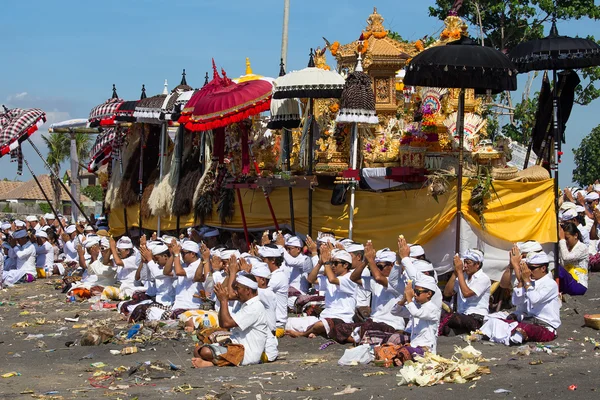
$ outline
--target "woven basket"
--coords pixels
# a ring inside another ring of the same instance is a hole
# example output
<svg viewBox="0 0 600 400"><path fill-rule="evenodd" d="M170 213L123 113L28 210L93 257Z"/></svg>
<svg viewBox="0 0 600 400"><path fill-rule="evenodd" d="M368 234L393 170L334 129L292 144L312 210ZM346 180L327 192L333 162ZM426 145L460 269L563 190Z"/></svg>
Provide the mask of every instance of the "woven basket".
<svg viewBox="0 0 600 400"><path fill-rule="evenodd" d="M584 325L592 328L598 330L600 330L600 314L587 314L585 315L584 316Z"/></svg>
<svg viewBox="0 0 600 400"><path fill-rule="evenodd" d="M508 180L513 179L518 177L518 172L519 172L518 168L514 167L507 167L505 168L492 168L492 172L491 174L494 179L499 180Z"/></svg>
<svg viewBox="0 0 600 400"><path fill-rule="evenodd" d="M549 179L550 177L549 172L544 168L538 165L534 165L524 170L518 172L517 176L511 180L515 181L526 182L537 182Z"/></svg>

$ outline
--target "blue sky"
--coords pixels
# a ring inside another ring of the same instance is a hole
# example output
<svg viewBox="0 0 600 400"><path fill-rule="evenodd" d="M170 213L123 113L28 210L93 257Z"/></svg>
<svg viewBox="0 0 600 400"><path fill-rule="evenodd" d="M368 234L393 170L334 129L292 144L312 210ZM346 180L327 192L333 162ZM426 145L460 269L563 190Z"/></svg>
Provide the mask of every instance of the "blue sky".
<svg viewBox="0 0 600 400"><path fill-rule="evenodd" d="M202 86L205 72L210 71L211 56L232 78L244 74L245 57L250 57L254 73L275 77L279 69L283 7L283 0L227 1L205 0L146 0L128 1L104 0L100 2L59 0L4 1L0 15L0 31L3 57L0 66L0 103L20 107L38 107L47 111L50 123L72 118L87 117L90 109L110 96L112 84L116 83L119 96L125 99L139 98L141 84L146 85L148 95L161 93L166 78L171 88L178 84L182 68L186 69L189 84L195 87ZM415 40L425 35L438 34L444 23L428 16L427 6L434 4L432 0L415 1L381 0L373 2L352 0L337 1L291 0L289 29L288 70L306 67L310 47L324 46L321 37L346 43L356 39L366 24L366 20L375 5L385 19L384 26L399 33L406 39ZM587 107L575 106L567 127L567 143L561 169L561 186L570 183L573 166L572 150L600 121L598 100ZM566 35L594 35L600 38L600 23L586 20L558 24L559 32ZM23 150L36 174L46 173L43 164L27 143ZM16 178L16 167L7 156L0 159L0 178ZM32 137L43 152L41 136L45 131L44 127ZM25 170L22 180L30 179L30 174ZM540 86L535 82L532 91ZM524 77L518 82L524 86Z"/></svg>

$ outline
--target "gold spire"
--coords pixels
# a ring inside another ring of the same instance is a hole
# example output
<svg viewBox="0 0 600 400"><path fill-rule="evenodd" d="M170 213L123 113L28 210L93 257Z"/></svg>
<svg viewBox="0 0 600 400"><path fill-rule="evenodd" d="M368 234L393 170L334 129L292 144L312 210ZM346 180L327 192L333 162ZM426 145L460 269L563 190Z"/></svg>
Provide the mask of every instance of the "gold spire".
<svg viewBox="0 0 600 400"><path fill-rule="evenodd" d="M246 61L246 66L245 75L252 75L253 73L251 66L250 60L247 56Z"/></svg>
<svg viewBox="0 0 600 400"><path fill-rule="evenodd" d="M383 25L384 18L379 14L377 13L377 9L378 8L374 7L373 15L372 13L367 20L368 25L366 29L367 32L386 32L386 31Z"/></svg>

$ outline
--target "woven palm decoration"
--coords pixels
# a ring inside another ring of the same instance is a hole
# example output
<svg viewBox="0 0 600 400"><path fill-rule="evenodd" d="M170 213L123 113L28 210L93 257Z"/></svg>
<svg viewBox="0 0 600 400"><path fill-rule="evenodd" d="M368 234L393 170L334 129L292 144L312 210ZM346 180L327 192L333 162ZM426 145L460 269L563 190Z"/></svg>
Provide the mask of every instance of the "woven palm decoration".
<svg viewBox="0 0 600 400"><path fill-rule="evenodd" d="M379 122L375 110L375 99L372 87L371 77L363 72L359 70L349 74L342 93L340 110L336 119L337 122L376 124Z"/></svg>
<svg viewBox="0 0 600 400"><path fill-rule="evenodd" d="M466 113L464 119L464 132L465 136L464 141L464 146L465 150L472 151L476 141L478 133L485 124L486 122L481 116L471 113ZM456 131L457 113L456 111L447 117L444 123L448 130L449 134L453 137L456 147L459 147L459 136Z"/></svg>
<svg viewBox="0 0 600 400"><path fill-rule="evenodd" d="M421 109L424 109L428 104L433 114L437 113L441 110L442 106L441 102L443 96L449 91L445 88L426 87L421 89L419 95L422 100Z"/></svg>

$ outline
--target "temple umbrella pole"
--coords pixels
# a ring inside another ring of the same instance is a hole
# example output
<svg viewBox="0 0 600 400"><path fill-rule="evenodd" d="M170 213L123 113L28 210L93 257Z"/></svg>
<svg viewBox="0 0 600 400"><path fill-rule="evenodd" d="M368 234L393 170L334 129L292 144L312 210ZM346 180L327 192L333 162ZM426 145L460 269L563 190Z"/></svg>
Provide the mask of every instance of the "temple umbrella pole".
<svg viewBox="0 0 600 400"><path fill-rule="evenodd" d="M354 122L352 126L352 133L351 138L352 144L351 163L351 167L354 172L357 168L358 148L358 123ZM352 240L353 236L355 200L356 182L351 182L351 189L349 213L349 229L348 238Z"/></svg>
<svg viewBox="0 0 600 400"><path fill-rule="evenodd" d="M76 139L76 135L72 128L69 130L70 140L71 176L71 192L73 197L80 199L79 194L77 190L77 181L79 178L78 174L79 168L79 163L77 150ZM78 213L77 214L77 208L71 208L71 213L73 221L77 221Z"/></svg>
<svg viewBox="0 0 600 400"><path fill-rule="evenodd" d="M265 187L262 187L263 194L267 203L275 228L278 232L280 230L278 222L274 212L270 198L268 193ZM261 172L251 146L251 144L248 144L249 154L252 159L256 174L260 176Z"/></svg>
<svg viewBox="0 0 600 400"><path fill-rule="evenodd" d="M177 176L177 180L176 185L179 181L179 177L181 170L184 141L184 127L181 123L178 128L177 135L177 141L175 151L175 169L172 174ZM180 217L181 216L177 215L176 222L176 234L177 238L179 237L180 223Z"/></svg>
<svg viewBox="0 0 600 400"><path fill-rule="evenodd" d="M456 234L455 253L460 254L461 227L462 211L462 184L463 168L464 146L464 113L465 89L461 87L458 102L458 108L457 112L458 116L456 130L459 136L459 159L457 175L457 200L456 205L457 209Z"/></svg>
<svg viewBox="0 0 600 400"><path fill-rule="evenodd" d="M554 163L555 167L554 184L554 192L555 196L554 200L556 220L556 230L557 238L554 244L554 277L558 282L559 276L559 243L560 221L558 216L559 204L559 162L561 154L561 145L562 139L560 129L558 110L558 96L557 73L555 68L553 71L553 119L554 141Z"/></svg>
<svg viewBox="0 0 600 400"><path fill-rule="evenodd" d="M286 153L287 155L286 164L288 175L289 173L291 177L291 151L292 133L290 129L283 128L283 133L285 137L286 145ZM291 185L288 188L290 210L291 228L294 235L296 234L295 225L294 205L293 194L293 189Z"/></svg>
<svg viewBox="0 0 600 400"><path fill-rule="evenodd" d="M68 195L72 201L86 219L87 223L91 226L93 225L87 215L84 211L79 203L75 199L72 195L69 190L62 181L52 170L46 160L42 155L36 145L32 142L30 138L26 139L33 148L44 163L46 167L59 183Z"/></svg>
<svg viewBox="0 0 600 400"><path fill-rule="evenodd" d="M38 179L32 170L26 158L24 158L24 161L29 171L33 177L41 192L49 206L54 215L57 216L58 214L55 209L44 190ZM65 228L60 218L55 218L58 220L60 227L64 230Z"/></svg>
<svg viewBox="0 0 600 400"><path fill-rule="evenodd" d="M161 124L160 146L159 153L159 182L161 182L163 177L163 166L164 162L165 144L165 140L167 125L166 121ZM161 235L161 217L159 214L157 221L157 236L160 237ZM141 202L140 205L141 208Z"/></svg>
<svg viewBox="0 0 600 400"><path fill-rule="evenodd" d="M309 101L309 109L308 120L310 124L308 130L309 134L308 135L308 175L310 178L313 174L313 156L314 158L313 149L313 115L314 99L310 98ZM312 237L312 233L313 195L313 188L309 185L308 194L308 235Z"/></svg>
<svg viewBox="0 0 600 400"><path fill-rule="evenodd" d="M143 170L144 148L145 147L144 140L144 131L142 130L140 141L140 162L138 178L139 188L139 206L138 225L140 233L140 238L143 233L142 219L141 204L143 193Z"/></svg>
<svg viewBox="0 0 600 400"><path fill-rule="evenodd" d="M125 234L127 237L128 233L128 224L127 207L123 206L124 226L125 230ZM119 149L119 164L121 176L122 178L124 171L123 166L123 162L122 158L121 149ZM118 138L120 134L118 126L116 129L116 134Z"/></svg>

